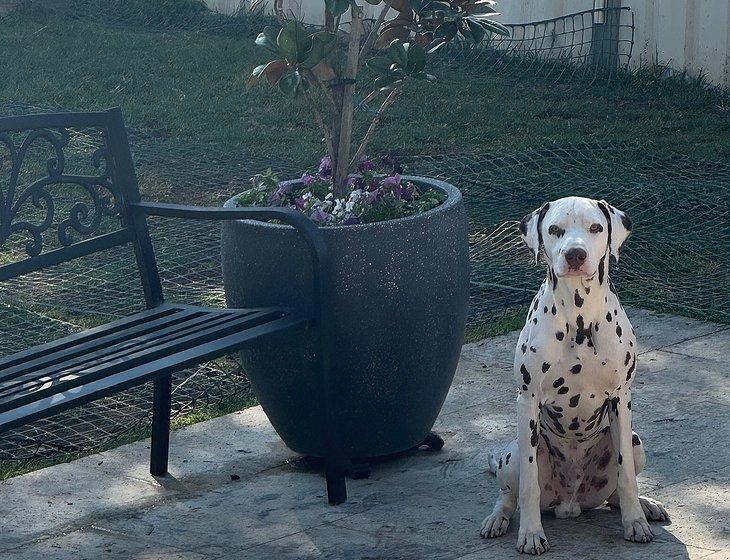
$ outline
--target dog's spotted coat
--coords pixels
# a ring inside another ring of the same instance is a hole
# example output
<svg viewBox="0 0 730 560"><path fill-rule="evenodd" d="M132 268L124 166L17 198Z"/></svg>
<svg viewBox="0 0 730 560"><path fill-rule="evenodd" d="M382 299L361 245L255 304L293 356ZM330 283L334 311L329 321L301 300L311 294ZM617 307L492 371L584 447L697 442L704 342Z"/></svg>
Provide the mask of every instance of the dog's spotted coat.
<svg viewBox="0 0 730 560"><path fill-rule="evenodd" d="M631 386L636 372L636 342L634 332L609 280L609 256L618 259L618 251L630 233L631 224L625 214L604 202L571 196L546 204L521 220L521 236L538 261L541 257L547 265L547 276L534 299L516 348L514 367L518 390L518 437L498 455L490 455L490 470L497 475L501 491L492 513L483 522L481 535L488 538L504 534L518 505L521 513L517 547L520 552L540 554L550 548L541 523L541 510L554 510L556 517L573 517L605 503L621 508L624 537L631 541L648 542L653 538L647 520L669 519L661 503L638 495L636 476L645 466L644 446L631 426Z"/></svg>

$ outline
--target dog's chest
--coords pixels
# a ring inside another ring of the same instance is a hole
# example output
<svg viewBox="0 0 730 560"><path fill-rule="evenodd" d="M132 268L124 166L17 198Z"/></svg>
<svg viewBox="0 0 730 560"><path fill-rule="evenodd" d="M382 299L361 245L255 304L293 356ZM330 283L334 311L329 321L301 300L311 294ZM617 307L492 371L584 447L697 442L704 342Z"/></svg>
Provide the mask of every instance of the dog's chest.
<svg viewBox="0 0 730 560"><path fill-rule="evenodd" d="M607 400L632 381L635 370L635 341L633 331L627 317L613 294L607 295L600 309L593 309L589 316L584 309L567 309L543 290L536 298L517 346L515 368L522 390L539 391L542 422L549 431L564 437L585 438L596 434L605 427L607 419Z"/></svg>

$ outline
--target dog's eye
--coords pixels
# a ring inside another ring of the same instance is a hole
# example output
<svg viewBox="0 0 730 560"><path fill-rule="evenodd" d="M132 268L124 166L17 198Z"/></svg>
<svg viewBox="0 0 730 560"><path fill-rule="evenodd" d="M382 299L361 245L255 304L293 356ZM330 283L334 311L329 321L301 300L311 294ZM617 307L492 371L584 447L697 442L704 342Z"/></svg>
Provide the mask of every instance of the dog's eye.
<svg viewBox="0 0 730 560"><path fill-rule="evenodd" d="M559 237L563 235L565 232L563 229L558 226L554 224L548 228L548 233L552 235L555 235Z"/></svg>
<svg viewBox="0 0 730 560"><path fill-rule="evenodd" d="M603 231L603 227L601 224L595 223L590 226L589 232L594 233L598 233Z"/></svg>

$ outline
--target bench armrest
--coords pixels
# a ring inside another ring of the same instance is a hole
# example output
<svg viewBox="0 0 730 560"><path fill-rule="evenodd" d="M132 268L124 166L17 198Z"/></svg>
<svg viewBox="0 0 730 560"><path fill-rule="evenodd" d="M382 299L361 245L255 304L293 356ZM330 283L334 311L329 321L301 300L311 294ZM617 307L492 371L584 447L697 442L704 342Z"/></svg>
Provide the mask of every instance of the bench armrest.
<svg viewBox="0 0 730 560"><path fill-rule="evenodd" d="M317 314L316 321L323 322L323 310L327 308L329 277L329 256L326 244L318 226L302 213L290 208L264 207L242 207L232 208L193 206L153 202L138 202L130 204L131 211L148 216L168 217L205 220L232 220L245 219L261 221L278 220L292 226L304 239L307 244L313 260L315 309Z"/></svg>

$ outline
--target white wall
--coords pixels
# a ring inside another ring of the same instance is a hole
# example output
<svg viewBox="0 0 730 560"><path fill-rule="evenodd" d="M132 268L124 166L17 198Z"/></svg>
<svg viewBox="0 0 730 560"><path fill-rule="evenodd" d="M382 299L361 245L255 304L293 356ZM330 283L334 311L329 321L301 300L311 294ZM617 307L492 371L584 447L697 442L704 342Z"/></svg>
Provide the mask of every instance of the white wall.
<svg viewBox="0 0 730 560"><path fill-rule="evenodd" d="M693 76L703 71L712 83L730 88L730 0L623 0L622 5L631 6L635 17L635 30L632 66L651 64L656 62L665 63L678 70L687 69ZM601 0L500 0L498 7L502 14L498 20L504 23L524 23L557 17L603 5ZM295 17L314 23L323 23L324 0L284 0L284 5ZM206 0L209 6L220 11L229 12L240 4L241 0ZM380 9L364 2L369 17L374 17Z"/></svg>
<svg viewBox="0 0 730 560"><path fill-rule="evenodd" d="M635 13L636 24L634 55L636 64L649 64L655 62L657 50L659 61L679 70L686 69L693 75L697 75L700 71L706 72L708 79L714 83L726 87L730 87L730 0L643 0L633 2L632 7Z"/></svg>

